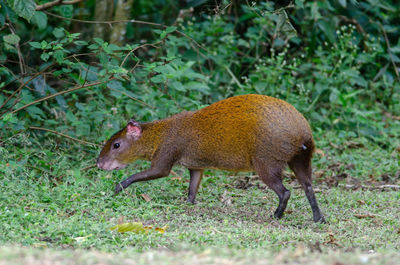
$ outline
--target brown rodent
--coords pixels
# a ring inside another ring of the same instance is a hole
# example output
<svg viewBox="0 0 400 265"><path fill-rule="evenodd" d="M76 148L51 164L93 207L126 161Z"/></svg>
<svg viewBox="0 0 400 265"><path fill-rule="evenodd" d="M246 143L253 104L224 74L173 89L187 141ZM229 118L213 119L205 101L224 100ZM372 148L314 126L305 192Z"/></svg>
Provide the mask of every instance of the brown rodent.
<svg viewBox="0 0 400 265"><path fill-rule="evenodd" d="M232 97L215 103L209 106L194 112L184 112L165 119L147 123L139 123L132 119L128 122L127 126L112 136L107 142L100 153L97 163L98 167L105 170L119 169L138 159L150 160L152 165L149 169L131 176L117 185L114 192L118 193L134 182L150 180L168 176L174 164L180 164L188 168L190 173L190 181L188 197L189 202L194 203L196 194L205 168L211 168L235 171L255 171L266 185L274 191L279 197L279 204L274 214L275 218L281 218L291 193L282 184L281 175L283 168L288 164L293 171L304 190L312 209L314 222L325 222L317 203L311 183L311 159L314 149L314 143L309 125L303 116L290 104L282 100L267 96L250 94Z"/></svg>

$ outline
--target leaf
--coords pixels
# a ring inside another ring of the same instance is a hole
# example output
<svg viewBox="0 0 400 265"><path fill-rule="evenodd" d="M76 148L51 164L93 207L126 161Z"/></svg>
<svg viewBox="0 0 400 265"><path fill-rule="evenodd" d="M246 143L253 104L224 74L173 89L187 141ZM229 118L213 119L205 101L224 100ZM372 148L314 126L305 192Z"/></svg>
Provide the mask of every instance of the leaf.
<svg viewBox="0 0 400 265"><path fill-rule="evenodd" d="M160 74L160 75L153 76L150 80L155 83L161 83L166 81L166 77Z"/></svg>
<svg viewBox="0 0 400 265"><path fill-rule="evenodd" d="M39 29L45 29L47 26L47 15L43 12L38 11L37 13L36 11L32 18L32 22L36 24L37 25Z"/></svg>
<svg viewBox="0 0 400 265"><path fill-rule="evenodd" d="M375 218L377 216L370 214L354 214L355 217L359 219L371 218Z"/></svg>
<svg viewBox="0 0 400 265"><path fill-rule="evenodd" d="M40 49L42 48L42 45L38 42L29 42L29 46L30 44L33 48Z"/></svg>
<svg viewBox="0 0 400 265"><path fill-rule="evenodd" d="M20 37L18 35L14 34L11 34L3 36L3 40L7 43L12 44L10 45L15 45L19 43L20 39Z"/></svg>
<svg viewBox="0 0 400 265"><path fill-rule="evenodd" d="M45 53L41 54L40 58L44 61L47 61L49 59L50 55L48 53Z"/></svg>
<svg viewBox="0 0 400 265"><path fill-rule="evenodd" d="M295 4L300 8L304 8L304 0L295 0Z"/></svg>
<svg viewBox="0 0 400 265"><path fill-rule="evenodd" d="M85 41L79 40L81 41L74 41L74 44L82 46L87 45L89 44Z"/></svg>
<svg viewBox="0 0 400 265"><path fill-rule="evenodd" d="M156 231L160 233L166 233L164 232L168 229L168 225L166 225L163 227L157 227L153 228L153 226L142 226L144 225L140 222L134 222L130 223L124 223L118 224L108 229L111 230L115 230L120 233L130 232L139 233L146 233L151 230Z"/></svg>
<svg viewBox="0 0 400 265"><path fill-rule="evenodd" d="M151 200L150 196L146 194L141 194L141 196L146 202L150 202Z"/></svg>
<svg viewBox="0 0 400 265"><path fill-rule="evenodd" d="M89 235L81 237L76 237L73 239L79 243L83 242L84 241L88 238L94 235L92 234Z"/></svg>
<svg viewBox="0 0 400 265"><path fill-rule="evenodd" d="M161 228L158 227L157 226L154 230L160 233L166 233L164 232L168 229L168 225L165 225L165 226Z"/></svg>
<svg viewBox="0 0 400 265"><path fill-rule="evenodd" d="M121 82L119 81L113 80L107 83L107 87L112 89L119 90L124 90L124 88Z"/></svg>
<svg viewBox="0 0 400 265"><path fill-rule="evenodd" d="M35 0L8 0L8 2L11 7L15 12L18 16L25 18L29 23L30 21L30 20L36 11L35 12L36 5L34 1Z"/></svg>
<svg viewBox="0 0 400 265"><path fill-rule="evenodd" d="M177 27L171 26L167 28L166 31L167 34L173 32L177 29Z"/></svg>
<svg viewBox="0 0 400 265"><path fill-rule="evenodd" d="M43 111L39 108L35 106L31 106L27 108L26 107L26 111L30 114L29 115L34 118L39 119L42 117L45 117L45 115Z"/></svg>
<svg viewBox="0 0 400 265"><path fill-rule="evenodd" d="M60 38L64 37L65 33L64 32L64 28L55 28L52 33L56 38Z"/></svg>
<svg viewBox="0 0 400 265"><path fill-rule="evenodd" d="M64 52L60 50L57 50L56 52L55 50L54 57L57 61L60 65L61 64L64 58Z"/></svg>
<svg viewBox="0 0 400 265"><path fill-rule="evenodd" d="M115 230L120 233L130 232L141 233L145 232L146 230L145 228L144 230L143 224L140 222L135 222L131 223L126 223L118 224L108 229L113 230Z"/></svg>
<svg viewBox="0 0 400 265"><path fill-rule="evenodd" d="M323 20L319 20L317 24L319 27L324 33L331 43L335 43L335 36L334 29L331 24Z"/></svg>
<svg viewBox="0 0 400 265"><path fill-rule="evenodd" d="M178 91L185 92L186 92L186 90L182 84L182 83L178 81L175 81L171 83L170 86L174 89Z"/></svg>
<svg viewBox="0 0 400 265"><path fill-rule="evenodd" d="M347 4L347 0L339 0L340 5L345 8L346 8Z"/></svg>

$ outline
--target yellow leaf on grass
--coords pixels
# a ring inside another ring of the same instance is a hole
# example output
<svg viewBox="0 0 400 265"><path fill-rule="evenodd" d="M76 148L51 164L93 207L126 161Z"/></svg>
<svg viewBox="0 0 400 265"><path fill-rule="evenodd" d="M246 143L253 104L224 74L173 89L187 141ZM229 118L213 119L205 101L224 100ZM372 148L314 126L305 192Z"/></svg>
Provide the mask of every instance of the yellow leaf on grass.
<svg viewBox="0 0 400 265"><path fill-rule="evenodd" d="M108 229L112 230L116 230L121 233L130 232L141 233L151 231L156 231L160 233L165 233L165 231L168 227L168 225L167 225L163 227L162 228L158 227L153 228L153 226L142 226L144 225L140 222L134 222L130 223L124 223L116 225Z"/></svg>
<svg viewBox="0 0 400 265"><path fill-rule="evenodd" d="M116 230L121 233L128 232L132 232L139 233L147 231L144 228L142 223L138 222L133 222L131 223L126 223L118 224L110 228L110 230Z"/></svg>

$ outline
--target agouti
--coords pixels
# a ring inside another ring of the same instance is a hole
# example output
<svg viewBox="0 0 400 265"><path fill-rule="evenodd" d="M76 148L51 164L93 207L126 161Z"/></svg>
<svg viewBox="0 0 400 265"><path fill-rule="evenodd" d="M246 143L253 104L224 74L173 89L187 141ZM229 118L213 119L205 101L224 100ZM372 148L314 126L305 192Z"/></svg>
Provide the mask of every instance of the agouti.
<svg viewBox="0 0 400 265"><path fill-rule="evenodd" d="M151 160L151 168L131 176L117 185L115 189L115 194L135 182L155 179L168 176L174 164L179 164L188 168L190 173L190 180L188 196L188 202L194 203L196 195L203 173L203 169L210 168L234 171L255 171L266 185L274 191L279 197L279 204L274 214L275 218L281 218L286 207L291 192L282 185L281 172L287 164L292 169L303 188L311 206L314 222L325 222L317 203L311 183L311 159L314 149L314 143L309 125L305 118L290 104L282 100L267 96L251 94L232 97L215 103L209 106L194 112L184 112L165 119L147 123L139 123L132 119L128 122L127 126L112 136L107 142L100 153L97 164L100 169L111 170L123 168L129 163L139 159Z"/></svg>

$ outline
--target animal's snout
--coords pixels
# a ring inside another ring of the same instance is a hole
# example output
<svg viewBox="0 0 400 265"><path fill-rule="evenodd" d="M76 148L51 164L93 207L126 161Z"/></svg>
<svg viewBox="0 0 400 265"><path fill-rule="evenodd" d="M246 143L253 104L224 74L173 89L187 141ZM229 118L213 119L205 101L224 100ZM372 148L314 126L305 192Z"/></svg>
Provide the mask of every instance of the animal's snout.
<svg viewBox="0 0 400 265"><path fill-rule="evenodd" d="M101 161L103 160L99 158L97 161L97 167L100 169L104 169L104 161Z"/></svg>

